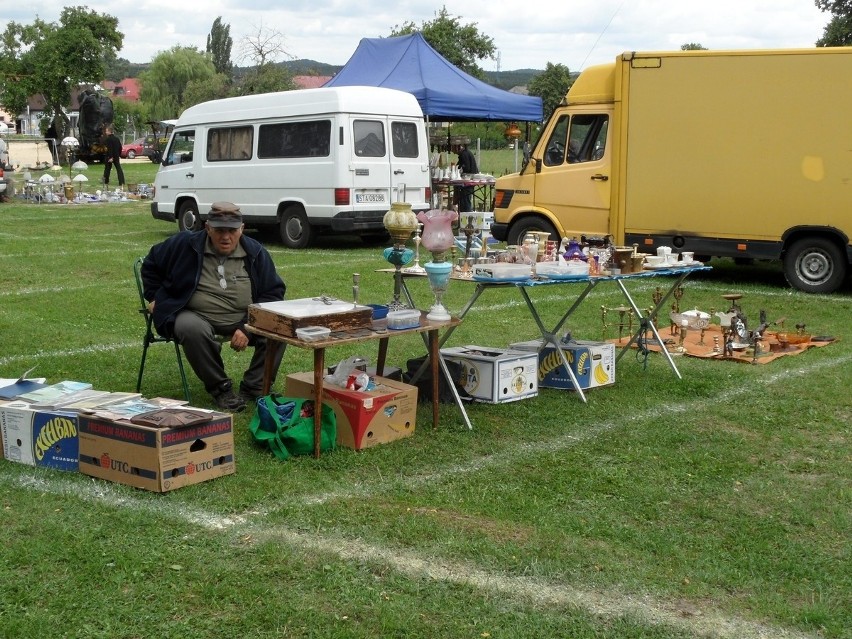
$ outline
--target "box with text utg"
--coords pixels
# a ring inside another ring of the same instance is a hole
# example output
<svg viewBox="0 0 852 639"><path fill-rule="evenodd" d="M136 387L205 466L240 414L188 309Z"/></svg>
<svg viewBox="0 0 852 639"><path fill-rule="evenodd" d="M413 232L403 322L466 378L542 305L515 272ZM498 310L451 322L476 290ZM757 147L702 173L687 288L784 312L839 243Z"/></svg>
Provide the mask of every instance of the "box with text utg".
<svg viewBox="0 0 852 639"><path fill-rule="evenodd" d="M84 474L157 492L164 492L230 474L235 473L233 429L231 415L211 411L211 419L205 423L189 426L161 428L112 420L92 414L79 414L80 470Z"/></svg>

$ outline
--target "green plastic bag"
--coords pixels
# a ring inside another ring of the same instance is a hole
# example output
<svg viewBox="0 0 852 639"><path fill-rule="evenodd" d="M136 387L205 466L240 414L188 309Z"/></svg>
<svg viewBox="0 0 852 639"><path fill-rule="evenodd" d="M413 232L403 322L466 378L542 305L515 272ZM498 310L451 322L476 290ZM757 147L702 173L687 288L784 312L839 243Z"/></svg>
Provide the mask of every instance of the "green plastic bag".
<svg viewBox="0 0 852 639"><path fill-rule="evenodd" d="M281 460L285 460L293 456L314 454L314 418L315 402L309 399L297 398L288 398L274 393L257 399L256 410L249 424L249 428L255 440L265 445ZM336 446L336 417L332 408L328 404L323 404L321 417L320 452L332 451Z"/></svg>

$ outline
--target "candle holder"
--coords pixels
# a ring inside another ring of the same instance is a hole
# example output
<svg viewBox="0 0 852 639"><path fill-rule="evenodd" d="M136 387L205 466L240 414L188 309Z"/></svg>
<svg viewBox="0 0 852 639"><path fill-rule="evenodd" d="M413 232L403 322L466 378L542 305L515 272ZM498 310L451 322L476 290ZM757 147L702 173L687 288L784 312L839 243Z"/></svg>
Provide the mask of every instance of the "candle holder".
<svg viewBox="0 0 852 639"><path fill-rule="evenodd" d="M453 247L455 239L452 230L452 223L458 219L458 212L448 209L434 209L418 213L417 219L424 224L422 239L422 245L432 253L432 260L424 266L435 298L435 302L427 315L427 319L438 321L450 320L451 316L442 303L443 296L446 291L453 268L453 263L445 260L447 251Z"/></svg>
<svg viewBox="0 0 852 639"><path fill-rule="evenodd" d="M383 218L383 223L393 240L393 246L385 249L383 255L388 262L394 265L395 270L394 277L394 292L392 301L388 305L389 311L408 309L407 305L400 300L400 295L402 286L402 266L410 262L413 256L413 250L406 248L406 242L417 227L417 219L411 208L411 204L406 202L394 202Z"/></svg>
<svg viewBox="0 0 852 639"><path fill-rule="evenodd" d="M421 230L422 226L419 222L416 226L413 240L415 245L414 260L414 265L402 269L403 273L420 274L424 274L426 271L424 267L419 264L419 250L422 238L421 237Z"/></svg>

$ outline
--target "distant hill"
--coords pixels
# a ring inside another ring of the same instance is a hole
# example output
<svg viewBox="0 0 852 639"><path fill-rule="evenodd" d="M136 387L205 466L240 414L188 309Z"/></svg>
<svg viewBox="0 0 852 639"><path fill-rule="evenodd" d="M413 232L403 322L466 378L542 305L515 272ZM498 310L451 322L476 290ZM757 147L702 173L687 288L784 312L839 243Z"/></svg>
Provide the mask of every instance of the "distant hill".
<svg viewBox="0 0 852 639"><path fill-rule="evenodd" d="M526 86L532 77L542 72L542 70L528 69L509 71L485 71L485 80L488 84L505 90L509 90L517 86ZM332 65L307 59L300 59L287 62L279 63L295 75L334 75L343 67L339 65Z"/></svg>
<svg viewBox="0 0 852 639"><path fill-rule="evenodd" d="M509 71L485 71L485 81L491 85L506 90L519 86L526 86L533 77L543 70L527 69ZM308 59L300 59L278 63L295 75L306 75L333 76L341 69L342 65L333 65ZM150 64L141 64L129 63L127 68L122 69L120 73L112 75L120 75L119 79L126 77L137 77L143 71L147 70ZM246 69L235 66L234 70L237 76Z"/></svg>

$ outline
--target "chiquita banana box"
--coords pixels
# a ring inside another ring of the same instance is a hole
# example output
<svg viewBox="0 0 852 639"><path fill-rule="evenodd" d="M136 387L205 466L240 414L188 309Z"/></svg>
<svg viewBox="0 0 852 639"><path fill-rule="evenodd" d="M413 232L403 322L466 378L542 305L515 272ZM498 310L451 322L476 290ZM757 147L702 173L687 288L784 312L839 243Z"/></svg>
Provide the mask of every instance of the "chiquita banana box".
<svg viewBox="0 0 852 639"><path fill-rule="evenodd" d="M58 411L37 411L29 408L27 402L17 401L0 403L0 429L2 429L2 440L3 456L8 460L32 466L41 466L68 471L77 471L79 467L78 417L75 413Z"/></svg>
<svg viewBox="0 0 852 639"><path fill-rule="evenodd" d="M561 344L562 350L582 390L615 384L615 345L611 343L580 340L571 340ZM549 344L542 348L543 340L539 339L525 342L513 343L509 347L516 350L539 352L538 371L538 382L540 387L574 390L574 384L565 369L561 358L553 345Z"/></svg>

